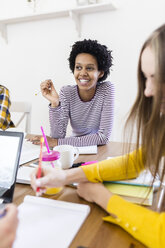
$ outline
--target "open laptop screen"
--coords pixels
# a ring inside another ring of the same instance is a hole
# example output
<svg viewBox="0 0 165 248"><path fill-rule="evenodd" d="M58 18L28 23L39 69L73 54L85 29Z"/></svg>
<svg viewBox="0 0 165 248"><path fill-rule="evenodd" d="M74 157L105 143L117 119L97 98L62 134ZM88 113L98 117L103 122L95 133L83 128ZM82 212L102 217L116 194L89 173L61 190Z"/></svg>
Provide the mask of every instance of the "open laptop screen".
<svg viewBox="0 0 165 248"><path fill-rule="evenodd" d="M17 173L18 168L19 166L19 162L22 145L23 137L23 133L19 132L4 131L0 131L0 195L1 201L5 202L4 203L12 201L14 190Z"/></svg>

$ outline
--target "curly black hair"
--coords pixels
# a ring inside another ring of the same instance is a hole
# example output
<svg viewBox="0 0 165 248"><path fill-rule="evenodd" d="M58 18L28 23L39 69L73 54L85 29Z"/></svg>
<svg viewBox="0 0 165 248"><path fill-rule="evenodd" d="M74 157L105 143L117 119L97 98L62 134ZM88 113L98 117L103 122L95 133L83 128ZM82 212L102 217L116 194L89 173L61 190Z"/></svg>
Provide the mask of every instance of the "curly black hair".
<svg viewBox="0 0 165 248"><path fill-rule="evenodd" d="M69 63L69 66L72 72L73 73L74 73L75 63L76 56L81 53L87 53L92 55L96 58L98 66L98 70L100 71L104 71L104 75L100 78L99 77L98 82L103 81L105 80L110 73L110 68L113 64L112 63L112 54L111 56L112 51L108 50L106 46L104 45L99 44L97 40L84 39L83 41L78 41L73 44L72 49L70 53L70 55L68 59Z"/></svg>

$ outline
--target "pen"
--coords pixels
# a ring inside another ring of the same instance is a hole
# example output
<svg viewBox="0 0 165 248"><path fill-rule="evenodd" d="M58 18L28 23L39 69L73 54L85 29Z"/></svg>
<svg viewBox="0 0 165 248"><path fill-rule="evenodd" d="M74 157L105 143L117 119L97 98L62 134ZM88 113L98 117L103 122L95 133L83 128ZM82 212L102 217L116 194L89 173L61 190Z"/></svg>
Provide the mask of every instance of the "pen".
<svg viewBox="0 0 165 248"><path fill-rule="evenodd" d="M41 90L36 93L35 92L35 96L36 96L41 93ZM47 88L50 90L51 90L51 87Z"/></svg>
<svg viewBox="0 0 165 248"><path fill-rule="evenodd" d="M6 214L6 210L5 210L0 214L0 218L4 217Z"/></svg>
<svg viewBox="0 0 165 248"><path fill-rule="evenodd" d="M4 217L6 214L5 204L1 204L0 207L0 218Z"/></svg>
<svg viewBox="0 0 165 248"><path fill-rule="evenodd" d="M91 164L98 163L98 161L88 161L90 162L86 162L80 165L82 165L82 166Z"/></svg>
<svg viewBox="0 0 165 248"><path fill-rule="evenodd" d="M44 139L45 138L41 137L40 146L40 151L39 162L37 175L37 179L39 179L41 176L42 167L41 169L42 160L42 151ZM37 187L36 194L36 196L39 196L40 187Z"/></svg>
<svg viewBox="0 0 165 248"><path fill-rule="evenodd" d="M41 93L41 90L36 93L35 92L35 96L36 96Z"/></svg>

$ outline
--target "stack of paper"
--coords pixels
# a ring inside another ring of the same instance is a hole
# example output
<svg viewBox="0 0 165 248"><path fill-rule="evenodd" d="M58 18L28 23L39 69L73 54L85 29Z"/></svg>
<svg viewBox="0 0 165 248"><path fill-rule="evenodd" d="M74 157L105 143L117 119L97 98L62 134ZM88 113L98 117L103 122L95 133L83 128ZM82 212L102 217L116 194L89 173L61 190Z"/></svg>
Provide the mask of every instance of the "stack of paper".
<svg viewBox="0 0 165 248"><path fill-rule="evenodd" d="M120 184L109 183L105 183L104 186L114 194L116 194L122 196L124 199L134 203L145 205L152 205L153 197L153 187L141 186L132 185Z"/></svg>
<svg viewBox="0 0 165 248"><path fill-rule="evenodd" d="M156 178L153 183L153 177L150 171L148 170L143 170L139 175L137 178L128 180L118 181L108 181L110 182L118 184L137 185L135 186L151 186L153 184L154 188L155 187L159 187L160 185L160 181L158 175Z"/></svg>
<svg viewBox="0 0 165 248"><path fill-rule="evenodd" d="M153 184L153 177L150 171L148 170L143 170L137 178L129 180L117 181L113 181L105 182L105 186L113 193L121 196L125 199L131 202L132 202L145 205L152 205L153 197L153 192L155 187L159 187L160 185L160 180L158 179L155 180Z"/></svg>

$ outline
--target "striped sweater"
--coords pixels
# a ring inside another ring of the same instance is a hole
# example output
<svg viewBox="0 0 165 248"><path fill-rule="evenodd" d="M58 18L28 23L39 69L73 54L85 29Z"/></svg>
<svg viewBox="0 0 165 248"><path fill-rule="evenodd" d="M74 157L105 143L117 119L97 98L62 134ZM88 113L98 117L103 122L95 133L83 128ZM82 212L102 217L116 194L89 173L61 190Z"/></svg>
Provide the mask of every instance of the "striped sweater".
<svg viewBox="0 0 165 248"><path fill-rule="evenodd" d="M58 139L58 145L69 144L75 146L101 145L108 143L112 129L114 117L114 85L110 82L97 83L96 91L94 96L91 100L87 102L83 102L80 98L78 93L78 89L77 85L72 86L70 85L62 87L60 93L60 105L55 108L49 107L49 117L50 125L51 137ZM69 119L72 129L72 133L71 137L66 137L66 132Z"/></svg>

